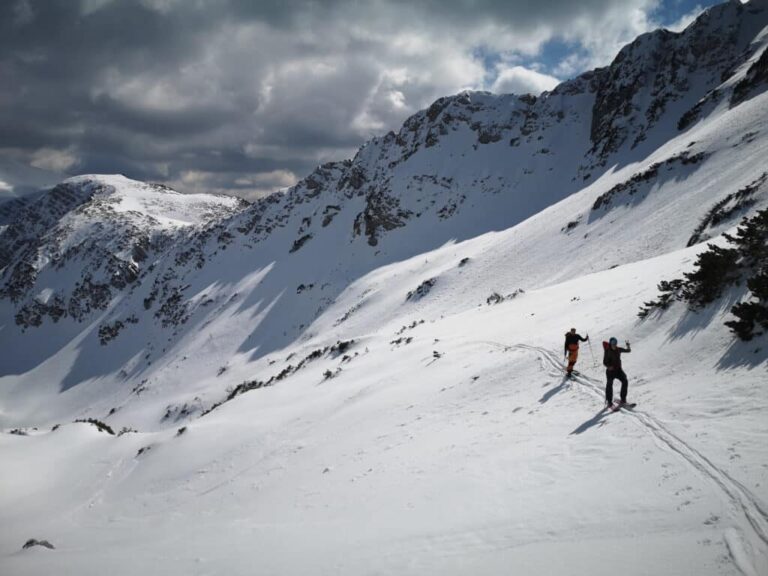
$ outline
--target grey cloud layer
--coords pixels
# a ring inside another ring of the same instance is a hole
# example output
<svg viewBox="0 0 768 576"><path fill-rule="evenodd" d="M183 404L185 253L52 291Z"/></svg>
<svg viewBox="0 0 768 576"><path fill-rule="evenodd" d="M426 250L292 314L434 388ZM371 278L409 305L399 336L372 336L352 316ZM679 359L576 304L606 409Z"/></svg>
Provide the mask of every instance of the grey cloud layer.
<svg viewBox="0 0 768 576"><path fill-rule="evenodd" d="M438 97L467 88L504 87L540 89L552 80L514 68L522 54L534 54L545 40L555 37L581 42L596 63L610 57L620 43L649 27L654 0L520 1L440 1L410 2L191 0L20 0L0 3L0 152L17 161L54 164L68 172L122 172L131 177L171 182L185 190L209 190L251 196L288 184L320 162L349 156L367 137L397 127L404 118ZM477 56L478 47L499 56L492 66ZM586 60L571 68L593 64Z"/></svg>

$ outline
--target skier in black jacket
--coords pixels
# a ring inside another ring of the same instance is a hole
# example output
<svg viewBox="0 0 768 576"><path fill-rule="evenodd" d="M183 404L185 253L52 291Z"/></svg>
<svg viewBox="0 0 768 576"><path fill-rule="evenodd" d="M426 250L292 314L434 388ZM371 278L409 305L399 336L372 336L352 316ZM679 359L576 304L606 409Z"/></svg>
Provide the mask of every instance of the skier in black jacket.
<svg viewBox="0 0 768 576"><path fill-rule="evenodd" d="M588 334L585 338L576 333L576 328L572 328L565 335L564 353L568 356L568 365L566 371L567 376L571 376L576 362L578 358L579 341L588 341L589 339Z"/></svg>
<svg viewBox="0 0 768 576"><path fill-rule="evenodd" d="M607 342L603 342L604 354L603 364L606 368L606 405L611 407L613 399L613 383L616 378L621 382L620 401L619 405L623 405L627 403L628 382L627 377L622 368L621 353L631 353L630 343L626 341L626 348L617 347L617 339L613 337Z"/></svg>

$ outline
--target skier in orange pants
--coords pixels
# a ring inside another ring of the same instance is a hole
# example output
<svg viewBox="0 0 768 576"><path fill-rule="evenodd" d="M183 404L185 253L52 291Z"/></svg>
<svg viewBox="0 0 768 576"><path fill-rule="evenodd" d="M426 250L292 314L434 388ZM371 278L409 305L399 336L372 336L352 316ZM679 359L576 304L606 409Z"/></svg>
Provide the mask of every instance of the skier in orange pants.
<svg viewBox="0 0 768 576"><path fill-rule="evenodd" d="M568 358L568 365L566 369L566 373L569 378L572 374L574 366L578 360L579 341L588 341L589 339L588 334L585 338L576 333L576 328L571 328L570 331L565 334L565 340L564 351Z"/></svg>

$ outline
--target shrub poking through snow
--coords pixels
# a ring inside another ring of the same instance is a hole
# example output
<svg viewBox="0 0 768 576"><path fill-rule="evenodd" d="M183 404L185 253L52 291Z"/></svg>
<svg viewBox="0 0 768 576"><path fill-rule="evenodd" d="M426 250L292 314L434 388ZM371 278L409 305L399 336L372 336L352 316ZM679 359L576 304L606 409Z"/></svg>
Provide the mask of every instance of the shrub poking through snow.
<svg viewBox="0 0 768 576"><path fill-rule="evenodd" d="M96 419L91 418L87 419L78 419L73 422L80 423L87 423L92 425L96 427L100 431L104 431L111 435L116 435L112 428L108 425Z"/></svg>
<svg viewBox="0 0 768 576"><path fill-rule="evenodd" d="M28 539L22 548L27 549L37 546L43 547L49 549L55 549L55 546L46 540Z"/></svg>
<svg viewBox="0 0 768 576"><path fill-rule="evenodd" d="M345 341L337 341L337 343L331 346L329 350L331 354L335 357L345 353L353 344L355 340L349 340Z"/></svg>
<svg viewBox="0 0 768 576"><path fill-rule="evenodd" d="M223 404L246 392L274 385L275 383L284 379L305 367L308 363L326 356L334 358L344 355L349 361L352 357L345 355L356 341L352 340L338 341L335 344L314 350L307 355L297 365L290 364L281 370L277 375L273 375L267 381L256 380L246 381L227 391L227 397L223 400L215 403L201 413L201 416L208 414ZM292 353L286 358L286 362L296 355ZM331 376L336 376L341 369L340 368Z"/></svg>
<svg viewBox="0 0 768 576"><path fill-rule="evenodd" d="M164 421L171 419L177 421L189 417L202 409L201 399L199 397L195 397L193 403L188 403L186 402L182 405L168 405L162 419Z"/></svg>
<svg viewBox="0 0 768 576"><path fill-rule="evenodd" d="M436 283L437 279L435 278L431 278L424 281L413 291L409 291L406 297L406 301L414 301L419 300L427 296Z"/></svg>
<svg viewBox="0 0 768 576"><path fill-rule="evenodd" d="M346 321L356 312L363 306L364 302L359 302L348 309L343 316L339 318L334 322L334 326L338 326Z"/></svg>
<svg viewBox="0 0 768 576"><path fill-rule="evenodd" d="M486 299L486 303L489 305L496 304L500 303L504 301L504 297L497 293L498 292L494 292Z"/></svg>
<svg viewBox="0 0 768 576"><path fill-rule="evenodd" d="M486 300L486 305L493 305L501 303L506 300L513 299L522 294L524 294L524 289L516 289L514 292L503 296L496 292L493 292Z"/></svg>
<svg viewBox="0 0 768 576"><path fill-rule="evenodd" d="M413 321L410 325L404 326L403 326L397 331L395 335L400 335L407 330L411 330L415 328L419 325L424 323L426 322L422 319L421 319L417 321Z"/></svg>
<svg viewBox="0 0 768 576"><path fill-rule="evenodd" d="M661 282L658 286L661 294L658 300L646 302L637 315L645 319L653 309L666 310L674 300L686 302L690 310L696 311L719 299L727 287L746 281L747 299L733 306L730 311L737 319L724 322L736 336L745 341L763 333L768 333L768 209L764 209L751 218L744 218L735 235L723 235L731 247L710 246L707 251L700 253L694 265L694 271L684 274L684 278Z"/></svg>
<svg viewBox="0 0 768 576"><path fill-rule="evenodd" d="M306 234L295 240L289 252L293 253L297 251L307 242L312 238L312 234Z"/></svg>
<svg viewBox="0 0 768 576"><path fill-rule="evenodd" d="M324 380L328 380L336 377L337 376L341 373L342 369L340 367L335 370L336 371L326 370L323 374Z"/></svg>
<svg viewBox="0 0 768 576"><path fill-rule="evenodd" d="M665 174L674 169L676 165L694 165L700 163L707 157L703 151L692 155L688 149L681 153L671 157L664 161L653 164L643 171L635 174L629 179L614 186L606 192L597 197L592 207L592 212L595 213L602 209L603 212L608 211L629 197L639 193L647 194L651 186L658 178L662 169Z"/></svg>
<svg viewBox="0 0 768 576"><path fill-rule="evenodd" d="M579 219L573 221L569 221L565 226L561 228L561 232L565 232L566 233L571 231L576 227L579 225L580 221Z"/></svg>
<svg viewBox="0 0 768 576"><path fill-rule="evenodd" d="M107 345L111 340L115 339L127 324L137 324L139 321L138 317L134 314L122 321L123 320L115 320L114 322L100 325L98 331L99 340L102 346Z"/></svg>
<svg viewBox="0 0 768 576"><path fill-rule="evenodd" d="M240 384L230 391L228 395L226 400L228 401L243 393L253 390L261 388L265 385L263 381L257 380L247 381Z"/></svg>
<svg viewBox="0 0 768 576"><path fill-rule="evenodd" d="M657 300L653 300L645 303L638 314L639 318L646 318L654 309L665 310L674 302L681 299L681 292L683 283L683 279L675 279L671 281L662 280L656 287L661 293Z"/></svg>
<svg viewBox="0 0 768 576"><path fill-rule="evenodd" d="M753 197L756 192L768 181L768 172L764 172L761 176L743 188L728 195L712 207L702 221L697 227L687 244L689 247L694 245L705 239L704 234L707 228L719 225L723 222L734 218L738 213L746 210L754 205L756 201Z"/></svg>

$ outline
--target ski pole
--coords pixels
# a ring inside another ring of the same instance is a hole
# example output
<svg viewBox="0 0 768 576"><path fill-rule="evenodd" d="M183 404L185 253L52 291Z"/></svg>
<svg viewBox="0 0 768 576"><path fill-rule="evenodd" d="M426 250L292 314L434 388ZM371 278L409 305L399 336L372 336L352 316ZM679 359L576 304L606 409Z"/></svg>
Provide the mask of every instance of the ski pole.
<svg viewBox="0 0 768 576"><path fill-rule="evenodd" d="M593 361L593 368L597 368L596 358L595 358L591 344L591 340L587 340L590 351L591 356Z"/></svg>

